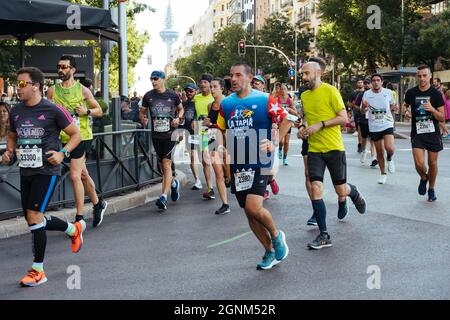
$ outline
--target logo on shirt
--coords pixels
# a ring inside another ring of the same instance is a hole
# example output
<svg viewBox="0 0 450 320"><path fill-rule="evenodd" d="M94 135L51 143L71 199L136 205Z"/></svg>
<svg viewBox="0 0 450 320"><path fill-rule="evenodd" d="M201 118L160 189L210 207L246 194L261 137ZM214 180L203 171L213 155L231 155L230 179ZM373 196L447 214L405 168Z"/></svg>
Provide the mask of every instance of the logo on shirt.
<svg viewBox="0 0 450 320"><path fill-rule="evenodd" d="M238 106L235 111L231 112L229 120L227 121L229 129L231 129L234 136L239 139L244 139L247 134L247 130L253 127L253 121L254 121L252 117L255 111L248 110L241 106Z"/></svg>
<svg viewBox="0 0 450 320"><path fill-rule="evenodd" d="M46 119L44 115L40 115L37 119L40 121L45 121Z"/></svg>

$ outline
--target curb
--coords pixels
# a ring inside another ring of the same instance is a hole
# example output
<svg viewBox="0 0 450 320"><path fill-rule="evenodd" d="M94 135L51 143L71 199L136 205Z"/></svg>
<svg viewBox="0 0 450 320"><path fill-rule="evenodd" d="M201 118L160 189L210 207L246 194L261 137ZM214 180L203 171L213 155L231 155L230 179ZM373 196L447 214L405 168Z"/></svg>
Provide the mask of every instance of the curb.
<svg viewBox="0 0 450 320"><path fill-rule="evenodd" d="M108 206L104 214L104 216L121 213L124 211L132 209L146 204L157 199L161 191L161 183L159 183L154 185L143 188L142 190L121 196L118 196L106 199L108 203ZM29 229L25 219L21 216L6 220L0 222L0 239L5 239L29 233ZM65 221L73 221L75 215L75 211L73 208L69 208L58 211L52 211L51 215L56 217ZM86 216L88 221L92 220L92 204L88 203L85 203L84 215ZM187 175L181 171L176 170L178 179L180 182L182 187L187 184Z"/></svg>

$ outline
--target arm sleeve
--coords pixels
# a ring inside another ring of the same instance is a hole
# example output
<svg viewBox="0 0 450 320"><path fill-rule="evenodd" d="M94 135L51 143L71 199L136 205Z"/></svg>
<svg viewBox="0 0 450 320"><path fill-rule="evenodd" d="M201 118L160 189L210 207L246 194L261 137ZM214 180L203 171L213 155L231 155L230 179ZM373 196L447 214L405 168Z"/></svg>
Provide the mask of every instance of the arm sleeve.
<svg viewBox="0 0 450 320"><path fill-rule="evenodd" d="M332 90L332 94L331 98L332 102L332 107L336 114L343 109L345 109L345 105L343 101L343 99L340 93L337 89L333 87Z"/></svg>
<svg viewBox="0 0 450 320"><path fill-rule="evenodd" d="M275 123L280 123L288 114L286 110L281 106L279 105L277 101L274 97L269 95L268 102L268 116L272 118L272 122Z"/></svg>
<svg viewBox="0 0 450 320"><path fill-rule="evenodd" d="M222 106L220 106L219 113L217 120L217 124L218 128L222 130L226 130L226 123L225 116L223 112Z"/></svg>

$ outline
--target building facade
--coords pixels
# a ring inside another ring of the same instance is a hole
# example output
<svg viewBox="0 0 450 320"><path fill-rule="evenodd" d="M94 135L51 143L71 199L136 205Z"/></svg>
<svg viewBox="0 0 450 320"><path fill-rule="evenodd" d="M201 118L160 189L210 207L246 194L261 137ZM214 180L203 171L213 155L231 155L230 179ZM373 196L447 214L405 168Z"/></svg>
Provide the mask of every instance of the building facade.
<svg viewBox="0 0 450 320"><path fill-rule="evenodd" d="M243 24L245 29L251 32L254 31L254 0L242 0L242 5L241 3L242 8L241 17L241 21Z"/></svg>
<svg viewBox="0 0 450 320"><path fill-rule="evenodd" d="M255 9L256 19L255 24L256 30L260 30L263 26L264 25L266 20L270 17L271 12L270 11L270 0L254 0L255 2Z"/></svg>
<svg viewBox="0 0 450 320"><path fill-rule="evenodd" d="M310 51L311 55L320 55L319 49L317 47L316 37L322 22L320 18L320 13L318 7L319 0L295 0L293 6L293 15L294 23L298 25L300 32L304 33L308 33L313 35L312 41L310 44Z"/></svg>

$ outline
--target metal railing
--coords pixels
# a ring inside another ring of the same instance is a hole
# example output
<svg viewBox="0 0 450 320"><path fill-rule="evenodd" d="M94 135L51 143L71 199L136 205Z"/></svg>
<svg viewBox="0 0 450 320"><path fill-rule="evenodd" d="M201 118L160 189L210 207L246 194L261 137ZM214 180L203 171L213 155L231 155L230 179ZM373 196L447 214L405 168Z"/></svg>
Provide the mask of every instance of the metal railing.
<svg viewBox="0 0 450 320"><path fill-rule="evenodd" d="M93 149L87 160L87 168L96 185L96 190L100 198L118 195L128 191L138 190L147 185L161 182L161 175L156 157L151 142L151 129L136 129L94 134ZM0 220L2 220L22 214L20 191L20 179L19 168L16 163L10 166L0 166ZM53 198L49 204L47 209L60 209L74 204L69 168L68 164L63 163L63 173L56 186Z"/></svg>

